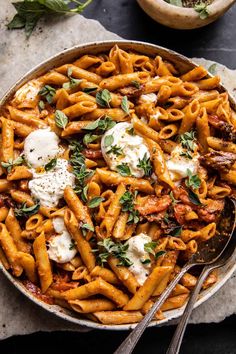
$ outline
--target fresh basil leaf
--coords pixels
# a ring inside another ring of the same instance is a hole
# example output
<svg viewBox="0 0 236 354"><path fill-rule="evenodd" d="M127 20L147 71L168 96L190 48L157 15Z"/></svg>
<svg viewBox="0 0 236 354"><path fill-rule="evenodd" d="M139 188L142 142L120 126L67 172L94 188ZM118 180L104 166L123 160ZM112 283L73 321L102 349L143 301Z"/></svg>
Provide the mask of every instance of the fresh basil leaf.
<svg viewBox="0 0 236 354"><path fill-rule="evenodd" d="M104 144L106 148L107 147L111 145L112 145L112 144L114 141L114 137L111 135L107 135L104 140Z"/></svg>
<svg viewBox="0 0 236 354"><path fill-rule="evenodd" d="M188 196L190 201L194 204L198 206L201 206L202 204L199 199L198 195L195 193L190 189L188 191Z"/></svg>
<svg viewBox="0 0 236 354"><path fill-rule="evenodd" d="M145 243L144 246L144 250L148 253L153 254L155 257L155 253L154 251L157 245L157 242L155 241L150 241L152 242Z"/></svg>
<svg viewBox="0 0 236 354"><path fill-rule="evenodd" d="M118 171L120 175L125 177L127 176L131 176L131 171L127 163L123 163L123 164L117 166L117 171Z"/></svg>
<svg viewBox="0 0 236 354"><path fill-rule="evenodd" d="M45 109L45 104L41 99L38 104L39 110L41 111Z"/></svg>
<svg viewBox="0 0 236 354"><path fill-rule="evenodd" d="M87 223L83 223L85 224L82 224L81 228L83 236L85 237L88 231L94 232L94 227L91 225Z"/></svg>
<svg viewBox="0 0 236 354"><path fill-rule="evenodd" d="M86 2L82 3L76 0L24 0L13 3L17 13L7 26L8 26L8 29L17 29L24 28L27 38L30 36L38 21L42 16L47 15L53 14L80 13L93 1L91 0L87 0Z"/></svg>
<svg viewBox="0 0 236 354"><path fill-rule="evenodd" d="M141 85L137 80L133 80L132 82L131 80L131 84L137 88L138 90L141 86Z"/></svg>
<svg viewBox="0 0 236 354"><path fill-rule="evenodd" d="M155 256L156 261L158 258L166 253L166 251L162 250L160 251L158 251L155 255Z"/></svg>
<svg viewBox="0 0 236 354"><path fill-rule="evenodd" d="M107 154L110 154L111 153L115 155L119 156L123 154L123 152L122 148L117 145L112 145L108 151L107 150Z"/></svg>
<svg viewBox="0 0 236 354"><path fill-rule="evenodd" d="M150 159L147 155L147 153L145 153L143 157L143 159L138 159L138 163L137 167L143 169L145 177L146 176L150 176L152 173L152 165Z"/></svg>
<svg viewBox="0 0 236 354"><path fill-rule="evenodd" d="M55 167L57 163L57 159L55 158L53 159L48 163L44 166L45 170L45 171L49 171L54 168L55 168Z"/></svg>
<svg viewBox="0 0 236 354"><path fill-rule="evenodd" d="M151 262L151 260L147 258L148 259L141 260L143 259L140 260L142 264L150 264Z"/></svg>
<svg viewBox="0 0 236 354"><path fill-rule="evenodd" d="M20 208L15 208L14 210L15 216L19 218L22 217L29 217L37 213L40 207L40 205L41 204L37 203L35 205L28 207L27 206L24 202Z"/></svg>
<svg viewBox="0 0 236 354"><path fill-rule="evenodd" d="M88 189L88 185L86 186L82 189L81 196L82 201L87 202L88 195L87 197Z"/></svg>
<svg viewBox="0 0 236 354"><path fill-rule="evenodd" d="M76 248L76 245L74 240L73 239L69 246L69 250L72 250Z"/></svg>
<svg viewBox="0 0 236 354"><path fill-rule="evenodd" d="M199 13L199 15L200 19L204 20L205 19L209 16L208 7L209 6L205 3L204 3L200 2L202 3L196 4L195 3L194 10Z"/></svg>
<svg viewBox="0 0 236 354"><path fill-rule="evenodd" d="M201 184L201 181L199 177L197 176L199 175L193 175L191 171L192 170L187 169L187 172L188 178L189 179L185 180L185 185L189 188L195 189L194 190L199 188Z"/></svg>
<svg viewBox="0 0 236 354"><path fill-rule="evenodd" d="M98 92L97 92L96 96L96 100L97 104L104 108L109 107L110 107L111 97L111 96L110 92L106 89L103 90Z"/></svg>
<svg viewBox="0 0 236 354"><path fill-rule="evenodd" d="M90 123L83 128L81 129L86 130L92 131L97 129L99 125L100 119L100 118L94 121L95 122Z"/></svg>
<svg viewBox="0 0 236 354"><path fill-rule="evenodd" d="M98 244L99 247L102 248L103 252L101 252L98 256L99 263L102 265L106 262L109 256L112 255L118 259L119 261L118 265L120 266L124 266L128 267L132 265L133 264L130 260L127 255L127 251L129 246L127 243L122 244L121 242L116 242L116 243L110 238L106 238L102 241L99 241Z"/></svg>
<svg viewBox="0 0 236 354"><path fill-rule="evenodd" d="M7 27L9 30L16 29L20 29L25 27L26 20L19 15L17 13L13 18L8 24Z"/></svg>
<svg viewBox="0 0 236 354"><path fill-rule="evenodd" d="M165 2L170 3L168 4L172 5L180 7L184 7L183 6L182 0L165 0Z"/></svg>
<svg viewBox="0 0 236 354"><path fill-rule="evenodd" d="M121 107L122 109L125 113L130 114L129 108L129 104L127 96L125 96L122 98Z"/></svg>
<svg viewBox="0 0 236 354"><path fill-rule="evenodd" d="M175 199L175 198L172 191L171 191L169 195L171 199L173 204L175 205L175 204L179 203L179 200Z"/></svg>
<svg viewBox="0 0 236 354"><path fill-rule="evenodd" d="M86 146L87 145L95 141L99 138L101 137L98 135L91 134L89 133L90 134L85 134L83 138L83 142Z"/></svg>
<svg viewBox="0 0 236 354"><path fill-rule="evenodd" d="M88 88L84 88L81 90L85 93L89 94L93 92L97 91L98 88L96 87L86 87Z"/></svg>
<svg viewBox="0 0 236 354"><path fill-rule="evenodd" d="M216 75L216 71L217 65L218 64L214 63L211 65L210 66L208 69L208 72L213 75Z"/></svg>
<svg viewBox="0 0 236 354"><path fill-rule="evenodd" d="M48 103L51 104L52 104L54 96L56 92L55 88L54 88L49 85L45 85L45 86L41 88L41 90L37 93L41 96L45 97Z"/></svg>
<svg viewBox="0 0 236 354"><path fill-rule="evenodd" d="M95 208L99 206L102 201L104 201L104 198L102 197L93 197L87 204L88 207L91 208Z"/></svg>
<svg viewBox="0 0 236 354"><path fill-rule="evenodd" d="M127 133L132 136L136 135L135 134L134 128L132 127L128 129L127 128Z"/></svg>
<svg viewBox="0 0 236 354"><path fill-rule="evenodd" d="M86 131L91 131L98 130L99 133L103 133L108 130L115 126L116 122L111 119L110 117L106 116L102 119L100 118L95 121L91 123L90 123L83 128L82 129Z"/></svg>
<svg viewBox="0 0 236 354"><path fill-rule="evenodd" d="M10 173L13 167L16 166L23 164L24 160L24 157L22 156L17 157L14 161L13 159L9 159L8 162L1 162L1 166L7 169L7 172Z"/></svg>
<svg viewBox="0 0 236 354"><path fill-rule="evenodd" d="M182 227L181 226L177 226L170 232L171 236L175 236L176 237L181 235L182 231Z"/></svg>
<svg viewBox="0 0 236 354"><path fill-rule="evenodd" d="M67 127L68 122L68 118L62 111L58 110L56 110L55 113L55 120L56 126L60 128L65 129L66 125Z"/></svg>

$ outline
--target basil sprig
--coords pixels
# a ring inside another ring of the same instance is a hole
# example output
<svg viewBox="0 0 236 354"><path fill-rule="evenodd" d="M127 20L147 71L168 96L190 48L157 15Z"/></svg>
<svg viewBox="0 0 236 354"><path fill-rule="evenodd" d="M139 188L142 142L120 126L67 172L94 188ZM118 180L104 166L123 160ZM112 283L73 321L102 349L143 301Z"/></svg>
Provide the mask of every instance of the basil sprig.
<svg viewBox="0 0 236 354"><path fill-rule="evenodd" d="M82 3L76 0L24 0L22 1L15 2L11 4L16 8L17 14L13 18L7 25L8 29L24 29L27 38L29 38L38 22L40 18L46 15L57 14L61 15L69 13L78 14L82 12L93 0L87 0L86 2Z"/></svg>

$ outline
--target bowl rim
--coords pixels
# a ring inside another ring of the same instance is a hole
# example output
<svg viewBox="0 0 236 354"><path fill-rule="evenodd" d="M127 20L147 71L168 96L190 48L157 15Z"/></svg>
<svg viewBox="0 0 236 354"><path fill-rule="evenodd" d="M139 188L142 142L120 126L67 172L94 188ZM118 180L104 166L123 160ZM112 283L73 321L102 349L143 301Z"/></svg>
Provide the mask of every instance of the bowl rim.
<svg viewBox="0 0 236 354"><path fill-rule="evenodd" d="M97 41L80 44L59 52L35 66L14 83L0 99L0 109L5 103L16 91L23 84L32 79L37 77L54 66L52 61L61 60L63 63L63 58L70 55L75 57L81 55L80 51L85 51L95 47L98 53L101 46L107 46L107 50L116 44L120 45L121 47L134 46L134 50L139 51L145 54L145 47L151 51L156 52L163 52L170 56L174 59L193 68L198 66L194 61L174 51L167 48L146 42L129 40L109 40L105 41ZM9 281L22 293L29 299L48 312L71 323L90 328L108 330L129 330L135 327L136 323L132 324L112 325L107 325L99 323L86 319L73 316L69 314L69 310L65 313L66 310L57 305L50 305L39 299L27 290L20 280L12 276L10 272L5 269L0 261L0 269ZM195 304L194 309L206 301L218 291L226 282L229 279L236 269L236 264L227 264L228 268L222 278L209 290L204 290L201 294L201 296ZM165 324L171 320L179 318L184 310L184 306L179 309L165 312L171 316L162 320L155 320L150 323L148 327L159 326ZM235 110L236 104L232 96L228 93L230 102ZM222 85L220 85L220 91L229 91ZM209 77L213 76L209 73L207 73ZM73 314L80 315L73 311ZM101 51L106 50L101 48Z"/></svg>
<svg viewBox="0 0 236 354"><path fill-rule="evenodd" d="M166 12L166 14L171 14L171 16L175 15L175 14L179 16L188 16L194 18L194 19L199 18L199 14L195 11L193 7L183 7L175 5L173 5L169 3L164 0L154 0L154 4L155 3L160 6L160 7L161 12ZM218 13L225 10L227 8L232 5L233 5L236 0L214 0L211 4L207 5L207 7L209 11L209 15L206 19L202 20L205 21L209 20L209 18L213 17ZM139 2L144 3L144 1L151 3L153 1L151 0L136 0Z"/></svg>

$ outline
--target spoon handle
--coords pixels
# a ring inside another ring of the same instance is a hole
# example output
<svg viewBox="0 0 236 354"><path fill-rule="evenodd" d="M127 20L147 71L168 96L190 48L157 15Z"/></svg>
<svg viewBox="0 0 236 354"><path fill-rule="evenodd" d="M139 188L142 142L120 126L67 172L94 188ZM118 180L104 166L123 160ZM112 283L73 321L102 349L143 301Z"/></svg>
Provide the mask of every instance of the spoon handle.
<svg viewBox="0 0 236 354"><path fill-rule="evenodd" d="M196 285L192 292L186 307L178 325L172 338L172 340L170 344L166 353L167 354L178 354L181 346L186 327L193 309L193 308L203 284L209 273L211 269L210 267L206 266L205 266L202 271L200 276L199 277Z"/></svg>
<svg viewBox="0 0 236 354"><path fill-rule="evenodd" d="M153 318L156 312L161 306L182 277L189 270L192 265L188 263L187 263L171 282L159 298L154 304L149 311L144 317L140 323L139 323L122 343L114 353L115 354L128 354L132 353L133 350L144 331L150 322Z"/></svg>

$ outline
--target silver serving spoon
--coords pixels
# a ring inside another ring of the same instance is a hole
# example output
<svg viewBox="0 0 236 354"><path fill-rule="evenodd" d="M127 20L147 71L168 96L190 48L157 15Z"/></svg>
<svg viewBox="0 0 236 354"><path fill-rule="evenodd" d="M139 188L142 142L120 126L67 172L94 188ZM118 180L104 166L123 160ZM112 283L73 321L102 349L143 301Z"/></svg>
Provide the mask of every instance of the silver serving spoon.
<svg viewBox="0 0 236 354"><path fill-rule="evenodd" d="M192 292L184 312L174 334L171 342L166 354L178 354L181 346L187 324L193 309L194 305L197 300L198 295L201 290L203 284L206 279L211 272L215 269L219 268L223 266L227 263L234 253L236 248L236 232L235 230L226 248L219 258L213 263L204 267L198 279L196 286Z"/></svg>
<svg viewBox="0 0 236 354"><path fill-rule="evenodd" d="M236 222L235 217L236 207L236 203L234 199L228 198L226 200L225 207L217 227L218 234L207 242L203 242L199 244L198 250L183 267L181 270L171 282L141 321L133 330L114 353L115 354L131 354L144 331L153 318L156 312L162 305L183 276L191 268L198 265L209 265L214 263L219 258L226 247L233 233Z"/></svg>

